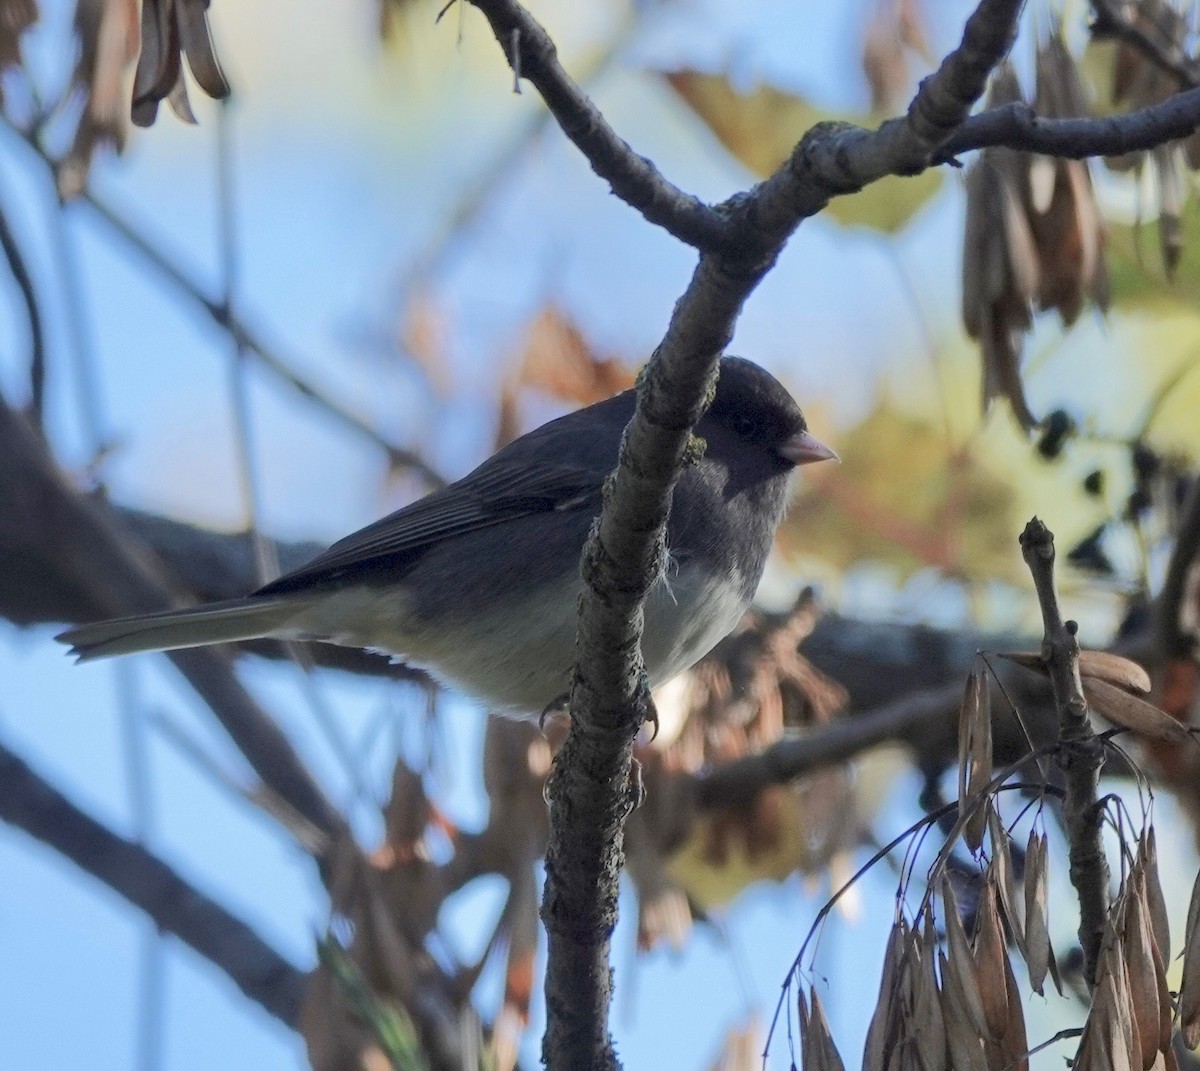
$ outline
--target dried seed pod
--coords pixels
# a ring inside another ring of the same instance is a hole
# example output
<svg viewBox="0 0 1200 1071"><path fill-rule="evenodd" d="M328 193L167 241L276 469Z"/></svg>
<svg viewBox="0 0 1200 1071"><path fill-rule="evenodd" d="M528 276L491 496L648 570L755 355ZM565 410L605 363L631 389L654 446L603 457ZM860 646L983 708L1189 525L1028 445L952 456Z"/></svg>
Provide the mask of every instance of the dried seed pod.
<svg viewBox="0 0 1200 1071"><path fill-rule="evenodd" d="M899 973L908 939L908 924L901 918L894 923L890 932L885 953L877 1002L869 1026L865 1043L862 1065L864 1071L886 1071L890 1049L893 1019L892 1009L898 987Z"/></svg>
<svg viewBox="0 0 1200 1071"><path fill-rule="evenodd" d="M974 956L960 918L956 897L949 878L943 878L942 888L947 944L947 958L951 977L954 981L958 995L973 1027L981 1038L991 1033L974 965Z"/></svg>
<svg viewBox="0 0 1200 1071"><path fill-rule="evenodd" d="M1198 874L1193 889L1184 941L1183 969L1178 1001L1180 1031L1188 1048L1196 1048L1200 1041L1200 927L1197 916L1200 912L1200 874Z"/></svg>
<svg viewBox="0 0 1200 1071"><path fill-rule="evenodd" d="M988 804L982 795L992 779L992 732L989 688L982 668L977 664L969 674L959 715L959 795L960 809L973 808L964 828L964 839L972 852L979 852L987 822Z"/></svg>
<svg viewBox="0 0 1200 1071"><path fill-rule="evenodd" d="M998 907L998 895L994 880L987 880L984 885L977 912L977 922L974 946L975 975L990 1036L993 1041L999 1042L1003 1037L1009 1021L1007 988L1000 984L1007 956Z"/></svg>
<svg viewBox="0 0 1200 1071"><path fill-rule="evenodd" d="M921 1071L948 1071L946 1062L947 1052L946 1028L935 968L938 946L931 913L926 913L913 965L915 972L913 987L914 995L912 1013L907 1028L914 1042Z"/></svg>
<svg viewBox="0 0 1200 1071"><path fill-rule="evenodd" d="M1031 988L1040 995L1044 995L1044 982L1052 954L1048 930L1048 852L1045 832L1039 835L1036 830L1031 830L1027 847L1024 881L1025 903L1025 956Z"/></svg>
<svg viewBox="0 0 1200 1071"><path fill-rule="evenodd" d="M1031 157L1026 188L1028 218L1038 252L1040 273L1037 298L1040 309L1057 309L1065 325L1075 322L1088 294L1103 308L1107 303L1109 286L1103 255L1105 231L1092 188L1086 161ZM1056 25L1037 51L1035 109L1038 115L1050 118L1078 118L1088 116L1089 108L1082 80L1062 36L1061 25Z"/></svg>
<svg viewBox="0 0 1200 1071"><path fill-rule="evenodd" d="M835 1044L818 994L814 986L811 990L811 1015L808 1022L808 1035L804 1040L805 1057L804 1064L806 1069L815 1068L825 1071L845 1071L844 1064ZM810 1063L807 1054L810 1050L810 1039L812 1052L816 1058L816 1062Z"/></svg>
<svg viewBox="0 0 1200 1071"><path fill-rule="evenodd" d="M1007 397L1017 419L1027 431L1038 423L1029 409L1020 376L1021 340L1032 324L1031 303L1038 292L1040 267L1037 249L1022 200L1022 192L1026 178L1026 156L1005 148L986 148L966 176L967 205L963 263L963 322L969 336L980 341L983 370L983 404L985 413L995 397ZM989 107L1022 100L1022 95L1012 66L1005 60L994 72L988 96Z"/></svg>
<svg viewBox="0 0 1200 1071"><path fill-rule="evenodd" d="M1127 908L1125 914L1123 936L1131 1013L1136 1023L1140 1047L1138 1055L1142 1071L1150 1071L1159 1048L1160 1018L1158 979L1145 899L1145 877L1136 863L1126 883Z"/></svg>
<svg viewBox="0 0 1200 1071"><path fill-rule="evenodd" d="M1146 695L1151 691L1152 684L1149 676L1145 669L1137 663L1123 656L1109 652L1092 650L1080 650L1079 655L1079 670L1081 678L1101 680L1131 693Z"/></svg>
<svg viewBox="0 0 1200 1071"><path fill-rule="evenodd" d="M1001 1047L1005 1062L1003 1067L1012 1071L1028 1071L1029 1061L1027 1053L1029 1046L1020 993L1009 956L1005 955L1003 959L1004 975L1004 983L1007 995L1008 1020L1004 1033Z"/></svg>
<svg viewBox="0 0 1200 1071"><path fill-rule="evenodd" d="M1153 939L1158 953L1164 965L1170 962L1170 942L1168 914L1158 872L1155 828L1151 824L1139 840L1138 858L1145 874L1147 903Z"/></svg>
<svg viewBox="0 0 1200 1071"><path fill-rule="evenodd" d="M1024 953L1024 928L1020 915L1019 901L1016 893L1015 878L1010 845L1010 838L1001 821L998 813L994 807L988 810L989 834L992 851L992 859L988 869L993 870L1005 922L1018 948Z"/></svg>
<svg viewBox="0 0 1200 1071"><path fill-rule="evenodd" d="M1103 680L1087 679L1082 681L1084 694L1090 707L1113 723L1152 738L1175 743L1187 742L1190 734L1183 725L1157 707Z"/></svg>
<svg viewBox="0 0 1200 1071"><path fill-rule="evenodd" d="M940 973L943 981L941 1000L946 1032L948 1064L955 1071L989 1071L985 1056L980 1032L975 1026L965 1006L966 1002L956 975L951 969L946 956L939 951L938 956Z"/></svg>
<svg viewBox="0 0 1200 1071"><path fill-rule="evenodd" d="M1128 692L1138 694L1148 694L1151 689L1151 682L1148 674L1140 665L1122 656L1104 651L1080 650L1078 660L1080 679L1104 681ZM997 656L1048 677L1048 669L1040 652L998 652Z"/></svg>

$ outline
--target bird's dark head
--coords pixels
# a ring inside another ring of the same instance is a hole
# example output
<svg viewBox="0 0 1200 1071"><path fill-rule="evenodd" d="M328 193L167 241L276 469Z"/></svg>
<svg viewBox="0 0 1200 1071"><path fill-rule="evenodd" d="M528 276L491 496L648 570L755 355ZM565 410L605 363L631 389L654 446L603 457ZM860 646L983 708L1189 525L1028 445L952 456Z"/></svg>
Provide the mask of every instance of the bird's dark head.
<svg viewBox="0 0 1200 1071"><path fill-rule="evenodd" d="M769 458L772 466L782 470L797 466L838 457L834 451L808 433L805 419L798 405L781 383L763 368L743 358L728 356L721 359L714 398L703 423L717 426L743 443L760 447Z"/></svg>

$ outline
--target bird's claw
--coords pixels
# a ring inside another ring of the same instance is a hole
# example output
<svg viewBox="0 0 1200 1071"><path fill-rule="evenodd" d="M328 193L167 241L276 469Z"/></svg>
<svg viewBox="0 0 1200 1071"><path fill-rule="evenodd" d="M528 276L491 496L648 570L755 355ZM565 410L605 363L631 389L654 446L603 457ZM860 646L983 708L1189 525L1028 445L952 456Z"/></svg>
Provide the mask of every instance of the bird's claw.
<svg viewBox="0 0 1200 1071"><path fill-rule="evenodd" d="M569 699L569 693L564 693L550 701L542 711L538 719L539 732L545 733L545 725L547 718L553 715L566 712Z"/></svg>
<svg viewBox="0 0 1200 1071"><path fill-rule="evenodd" d="M645 800L646 792L641 762L634 756L631 760L630 772L627 787L627 797L630 803L629 813L631 814L639 808Z"/></svg>

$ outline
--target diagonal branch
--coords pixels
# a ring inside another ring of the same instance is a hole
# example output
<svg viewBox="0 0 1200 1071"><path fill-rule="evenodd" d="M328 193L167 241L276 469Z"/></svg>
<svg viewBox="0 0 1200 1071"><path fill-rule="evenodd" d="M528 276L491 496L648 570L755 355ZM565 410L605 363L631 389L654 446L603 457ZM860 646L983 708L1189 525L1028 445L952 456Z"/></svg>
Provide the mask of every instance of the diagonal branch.
<svg viewBox="0 0 1200 1071"><path fill-rule="evenodd" d="M56 564L61 581L79 586L102 614L110 616L171 606L174 602L172 590L157 572L151 558L121 526L105 503L84 497L68 484L47 452L45 446L22 417L0 402L0 508L7 516L14 545L24 541L53 544L39 549ZM208 705L266 786L331 838L345 831L345 822L301 760L280 728L235 679L229 657L219 649L198 648L170 653L169 658Z"/></svg>
<svg viewBox="0 0 1200 1071"><path fill-rule="evenodd" d="M226 302L216 300L178 264L117 211L91 190L85 189L80 196L81 202L154 269L156 276L203 311L240 346L254 355L264 370L319 408L346 429L385 452L393 466L415 470L431 487L442 487L446 481L419 454L391 442L359 416L328 396L323 389L298 372L265 339L261 334L231 310ZM34 135L18 127L1 112L0 121L52 171L58 164L42 146Z"/></svg>
<svg viewBox="0 0 1200 1071"><path fill-rule="evenodd" d="M163 932L172 934L228 975L243 993L283 1023L296 1029L307 975L265 942L251 927L193 886L148 849L119 836L84 812L4 746L0 744L0 819L23 831L57 851L146 913Z"/></svg>
<svg viewBox="0 0 1200 1071"><path fill-rule="evenodd" d="M649 159L638 155L616 133L590 98L561 66L553 40L527 10L515 0L469 0L486 17L517 78L527 80L535 86L564 133L578 147L598 175L608 181L614 193L652 223L663 227L680 240L703 250L730 249L737 236L721 213L669 182Z"/></svg>

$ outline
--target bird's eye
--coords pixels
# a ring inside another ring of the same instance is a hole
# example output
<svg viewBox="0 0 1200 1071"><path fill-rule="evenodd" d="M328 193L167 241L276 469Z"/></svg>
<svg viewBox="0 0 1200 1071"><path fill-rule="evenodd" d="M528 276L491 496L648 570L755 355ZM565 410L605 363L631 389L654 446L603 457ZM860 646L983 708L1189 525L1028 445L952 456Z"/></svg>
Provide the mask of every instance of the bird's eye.
<svg viewBox="0 0 1200 1071"><path fill-rule="evenodd" d="M754 421L750 416L738 415L733 417L731 425L736 434L743 437L751 435L755 431L756 426Z"/></svg>

